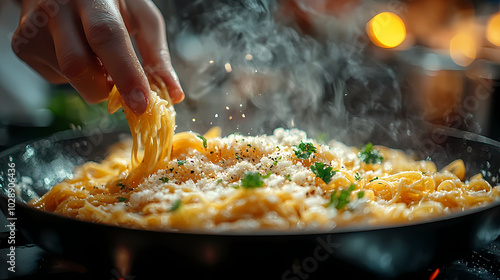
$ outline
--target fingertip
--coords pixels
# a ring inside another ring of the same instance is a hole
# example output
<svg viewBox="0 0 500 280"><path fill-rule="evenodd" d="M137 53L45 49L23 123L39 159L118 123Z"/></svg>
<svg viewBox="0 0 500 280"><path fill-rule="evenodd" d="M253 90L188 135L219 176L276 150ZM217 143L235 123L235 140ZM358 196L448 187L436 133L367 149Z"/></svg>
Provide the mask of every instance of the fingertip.
<svg viewBox="0 0 500 280"><path fill-rule="evenodd" d="M171 91L169 91L169 94L173 103L175 104L179 103L184 100L185 96L184 92L180 89L179 90L178 88Z"/></svg>
<svg viewBox="0 0 500 280"><path fill-rule="evenodd" d="M185 94L179 82L177 75L171 66L169 67L164 66L167 68L171 68L171 70L169 71L163 71L159 73L159 75L165 84L170 97L173 103L175 104L179 103L184 100L185 96Z"/></svg>
<svg viewBox="0 0 500 280"><path fill-rule="evenodd" d="M145 91L138 88L134 88L129 92L125 94L122 94L122 97L127 106L137 115L142 115L146 110L148 105L148 101L147 94Z"/></svg>

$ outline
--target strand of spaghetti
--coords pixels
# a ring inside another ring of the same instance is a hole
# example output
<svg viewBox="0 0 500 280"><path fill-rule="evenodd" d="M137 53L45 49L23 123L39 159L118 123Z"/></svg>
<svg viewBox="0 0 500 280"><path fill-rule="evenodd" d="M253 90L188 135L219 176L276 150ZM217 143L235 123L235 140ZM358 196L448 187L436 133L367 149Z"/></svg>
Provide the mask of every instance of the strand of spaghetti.
<svg viewBox="0 0 500 280"><path fill-rule="evenodd" d="M139 116L135 115L124 103L115 85L109 96L108 103L108 112L113 113L122 107L131 130L133 142L131 158L131 165L129 169L129 174L124 181L127 185L137 186L146 175L150 174L159 169L164 161L169 161L171 155L173 138L175 126L175 111L165 86L162 81L156 78L155 82L160 84L151 84L152 89L148 98L148 106L145 112ZM139 157L139 150L144 148L144 154L141 161Z"/></svg>

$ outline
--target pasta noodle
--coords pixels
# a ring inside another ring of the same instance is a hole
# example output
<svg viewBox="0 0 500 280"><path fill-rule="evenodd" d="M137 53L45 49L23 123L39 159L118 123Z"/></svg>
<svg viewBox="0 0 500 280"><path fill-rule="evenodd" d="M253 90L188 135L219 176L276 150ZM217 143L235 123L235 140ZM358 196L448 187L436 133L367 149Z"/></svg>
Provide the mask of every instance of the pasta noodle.
<svg viewBox="0 0 500 280"><path fill-rule="evenodd" d="M234 134L222 138L220 128L213 128L203 136L190 132L174 133L175 112L163 83L153 84L146 113L138 117L125 106L115 88L109 97L108 108L111 113L123 107L132 132L132 141L120 142L113 146L108 157L100 163L89 162L77 168L73 177L55 186L42 197L31 202L33 207L84 220L138 228L180 230L274 230L329 229L350 225L382 225L427 219L482 206L500 198L500 186L492 186L478 174L465 181L465 166L462 160L454 161L439 171L432 161L417 161L400 151L380 146L370 147L365 151L332 141L327 145L317 143L300 130L276 129L273 135L249 136Z"/></svg>

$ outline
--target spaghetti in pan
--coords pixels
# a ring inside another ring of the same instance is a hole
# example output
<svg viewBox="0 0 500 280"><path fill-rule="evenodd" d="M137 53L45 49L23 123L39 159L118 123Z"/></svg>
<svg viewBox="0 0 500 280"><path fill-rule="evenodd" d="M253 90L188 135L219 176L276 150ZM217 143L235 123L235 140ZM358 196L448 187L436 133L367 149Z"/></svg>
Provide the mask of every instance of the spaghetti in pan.
<svg viewBox="0 0 500 280"><path fill-rule="evenodd" d="M75 170L74 175L54 187L44 195L29 202L33 207L78 219L128 227L159 230L182 230L245 231L274 230L279 231L321 229L328 230L341 227L365 225L387 225L430 219L479 207L500 199L500 186L492 186L480 173L466 180L464 162L458 159L439 171L433 161L419 161L400 151L381 146L374 146L369 143L361 149L350 147L336 141L321 145L299 130L276 129L272 135L246 136L234 134L222 138L220 128L213 128L203 135L192 132L174 133L175 112L164 84L157 82L152 84L147 111L138 117L125 106L116 88L111 92L107 109L112 113L122 107L132 132L132 140L116 143L102 163L87 162Z"/></svg>

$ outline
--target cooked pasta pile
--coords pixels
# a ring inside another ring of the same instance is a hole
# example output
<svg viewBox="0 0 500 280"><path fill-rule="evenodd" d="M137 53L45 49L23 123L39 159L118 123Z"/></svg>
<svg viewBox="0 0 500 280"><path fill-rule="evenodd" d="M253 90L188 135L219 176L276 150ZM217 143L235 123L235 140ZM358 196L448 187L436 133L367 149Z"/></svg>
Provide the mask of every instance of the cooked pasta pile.
<svg viewBox="0 0 500 280"><path fill-rule="evenodd" d="M273 135L245 136L234 134L221 138L220 129L214 128L202 136L192 132L173 134L175 113L164 87L154 87L146 114L138 117L123 107L131 128L134 141L116 143L107 158L100 163L89 162L77 168L73 177L52 188L46 195L32 202L33 207L80 219L116 225L150 229L227 231L236 230L283 230L332 229L337 227L355 225L381 225L426 219L482 206L500 198L500 186L493 187L479 174L465 181L465 167L462 160L456 160L439 172L432 161L417 161L400 151L369 144L361 149L346 146L334 140L327 145L321 145L306 137L305 131L276 129ZM116 90L111 94L108 107L112 113L120 107L121 100ZM140 151L139 142L144 146L144 152Z"/></svg>

